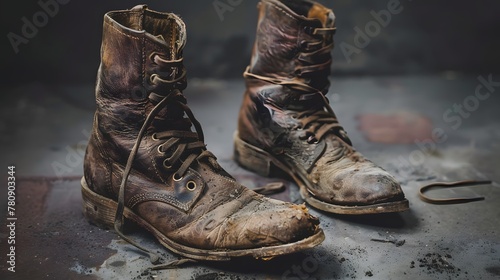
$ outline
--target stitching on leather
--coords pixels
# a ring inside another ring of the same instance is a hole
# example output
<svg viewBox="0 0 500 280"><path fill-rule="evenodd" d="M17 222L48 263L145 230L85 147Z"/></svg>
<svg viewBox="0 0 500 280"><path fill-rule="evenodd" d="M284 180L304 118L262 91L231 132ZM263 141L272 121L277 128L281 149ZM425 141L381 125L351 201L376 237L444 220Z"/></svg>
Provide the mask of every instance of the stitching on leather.
<svg viewBox="0 0 500 280"><path fill-rule="evenodd" d="M152 165L157 176L163 183L167 185L167 183L160 174L158 169L157 166L156 161L155 163L154 157L151 153L153 149L148 149L148 153L150 157Z"/></svg>
<svg viewBox="0 0 500 280"><path fill-rule="evenodd" d="M223 179L227 181L228 182L233 183L237 183L236 180L232 179L230 179L222 175L220 175L221 177L221 179Z"/></svg>
<svg viewBox="0 0 500 280"><path fill-rule="evenodd" d="M188 205L179 202L175 197L165 194L160 194L148 192L149 193L144 193L136 195L129 199L128 204L130 208L134 208L137 204L147 201L157 201L164 202L168 204L172 205L180 209L185 211L189 210L189 209Z"/></svg>
<svg viewBox="0 0 500 280"><path fill-rule="evenodd" d="M127 37L131 38L135 40L140 40L140 38L132 36L121 31L116 27L112 24L106 21L104 23L108 25L117 32Z"/></svg>
<svg viewBox="0 0 500 280"><path fill-rule="evenodd" d="M142 38L142 74L141 72L142 78L142 85L145 89L146 69L146 49L145 40L146 42L144 35Z"/></svg>
<svg viewBox="0 0 500 280"><path fill-rule="evenodd" d="M273 3L268 3L273 6L277 9L279 10L287 16L295 20L295 18L290 14L286 11L284 10L280 7Z"/></svg>
<svg viewBox="0 0 500 280"><path fill-rule="evenodd" d="M176 38L174 38L174 36L171 36L170 42L171 44L171 52L170 57L173 58L174 58L175 52ZM171 33L169 34L173 34L176 36L180 36L179 35L174 25L175 25L175 20L169 18L168 20L171 26Z"/></svg>
<svg viewBox="0 0 500 280"><path fill-rule="evenodd" d="M144 29L143 23L144 21L144 12L142 11L139 12L140 14L139 20L140 24L140 29Z"/></svg>
<svg viewBox="0 0 500 280"><path fill-rule="evenodd" d="M127 205L131 208L133 208L137 202L143 199L144 199L145 195L146 194L139 194L134 196L128 200Z"/></svg>
<svg viewBox="0 0 500 280"><path fill-rule="evenodd" d="M111 172L112 167L111 160L110 162L109 156L105 155L104 154L102 150L102 141L97 130L98 130L98 122L97 112L94 117L94 121L96 124L94 128L97 142L97 150L99 154L103 159L105 162L106 166L109 170L106 170L105 183L105 187L110 194L113 194L113 192L111 176L112 170Z"/></svg>

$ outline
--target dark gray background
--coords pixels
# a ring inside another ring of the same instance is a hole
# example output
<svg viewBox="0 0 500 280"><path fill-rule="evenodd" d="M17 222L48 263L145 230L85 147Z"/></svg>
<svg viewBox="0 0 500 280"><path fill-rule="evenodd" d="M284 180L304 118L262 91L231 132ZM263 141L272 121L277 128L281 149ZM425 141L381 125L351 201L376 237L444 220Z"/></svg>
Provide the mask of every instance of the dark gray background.
<svg viewBox="0 0 500 280"><path fill-rule="evenodd" d="M338 30L335 40L333 75L419 74L452 71L471 73L485 73L498 72L500 61L500 1L464 1L400 0L403 11L393 16L388 25L359 53L351 55L352 61L348 62L339 47L342 42L353 45L354 27L363 29L373 18L369 11L385 9L389 0L377 1L358 1L341 0L337 1L319 1L335 10ZM99 60L99 51L102 32L102 19L105 12L116 9L126 9L142 2L134 1L86 1L70 0L66 5L61 5L58 13L48 21L28 43L20 45L19 53L15 54L6 35L10 32L21 34L22 16L31 20L34 14L41 9L37 1L33 0L18 1L4 1L0 9L2 23L0 32L3 36L1 56L3 85L32 82L51 83L94 83ZM224 12L222 21L216 11L212 0L164 1L145 1L152 9L175 12L185 20L188 28L188 43L184 53L189 77L212 78L239 78L249 60L254 37L257 18L256 1L244 0L231 11ZM227 4L230 0L216 0Z"/></svg>
<svg viewBox="0 0 500 280"><path fill-rule="evenodd" d="M349 217L333 216L311 209L312 215L319 216L326 235L326 241L315 250L263 262L246 260L219 264L201 263L175 270L161 270L158 279L236 279L300 277L296 274L286 274L294 267L300 267L316 253L328 257L306 276L318 279L367 279L368 271L374 275L369 279L497 279L500 275L500 206L500 161L500 97L498 84L491 86L489 99L474 100L479 76L499 82L500 42L500 1L401 0L403 11L393 17L389 25L348 63L339 47L343 42L353 44L354 28L364 28L372 19L370 11L384 9L390 0L323 1L336 11L338 27L334 57L332 84L329 96L332 106L358 151L383 167L400 181L411 206L410 211L394 215ZM116 234L90 226L81 213L81 194L79 180L47 183L59 174L53 166L55 162L69 170L61 175L80 178L83 172L83 156L95 109L94 87L99 58L103 14L109 10L130 8L139 2L110 0L94 1L71 0L15 55L6 37L9 32L20 33L22 16L30 18L41 9L36 0L3 1L0 10L2 76L0 83L0 169L15 164L17 180L20 184L17 204L19 208L17 279L87 279L95 277L126 279L139 276L151 263L127 245L118 242ZM248 63L255 32L257 1L245 0L221 21L213 7L214 0L196 1L163 0L148 2L152 9L176 12L184 18L188 27L188 43L185 53L190 83L186 93L190 107L202 126L208 148L217 156L221 165L240 182L252 188L275 182L277 178L264 178L242 169L233 160L232 138L245 86L241 74ZM431 205L418 199L418 188L426 183L463 179L493 180L493 184L437 192L437 197L484 196L484 201L455 205ZM444 131L448 140L436 142L417 128L422 121ZM443 114L468 101L466 115L452 114L462 124L455 128ZM393 137L394 144L371 142L365 137L368 131ZM301 203L296 185L287 182L289 200ZM155 248L154 238L145 238L144 232L136 231L137 237L149 248ZM7 210L6 192L0 190L0 214ZM361 121L372 116L385 117L369 127ZM423 164L407 163L414 154L422 154ZM404 246L377 242L372 239L405 241ZM398 144L399 136L409 138L414 143ZM0 254L5 254L4 242L0 239ZM94 275L76 275L74 271L82 273L93 271ZM3 260L0 264L0 280L5 267ZM194 78L212 78L225 80L198 80ZM171 261L178 257L165 252ZM8 228L1 226L0 234Z"/></svg>

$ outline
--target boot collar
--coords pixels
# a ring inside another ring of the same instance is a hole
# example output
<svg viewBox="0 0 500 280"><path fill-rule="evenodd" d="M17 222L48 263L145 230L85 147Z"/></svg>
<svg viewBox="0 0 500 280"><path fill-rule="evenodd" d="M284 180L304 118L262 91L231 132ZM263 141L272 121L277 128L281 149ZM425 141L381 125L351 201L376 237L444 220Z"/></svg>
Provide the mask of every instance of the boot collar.
<svg viewBox="0 0 500 280"><path fill-rule="evenodd" d="M299 1L293 0L264 0L257 6L264 5L270 5L279 10L286 15L300 22L302 25L314 27L333 27L335 22L335 16L332 10L327 8L319 3L312 1L303 0Z"/></svg>
<svg viewBox="0 0 500 280"><path fill-rule="evenodd" d="M167 59L178 59L182 56L182 51L186 43L186 28L185 24L180 17L172 13L164 13L151 10L147 8L147 5L139 5L129 10L119 10L106 13L103 21L125 35L137 38L143 38L147 40L151 43L163 48L166 44L170 50Z"/></svg>

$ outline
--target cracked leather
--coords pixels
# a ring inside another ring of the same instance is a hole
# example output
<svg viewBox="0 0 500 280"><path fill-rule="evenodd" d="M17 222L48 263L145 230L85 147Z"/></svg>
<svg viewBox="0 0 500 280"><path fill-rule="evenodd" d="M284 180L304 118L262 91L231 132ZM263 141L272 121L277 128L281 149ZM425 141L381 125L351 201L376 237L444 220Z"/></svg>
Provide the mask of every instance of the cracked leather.
<svg viewBox="0 0 500 280"><path fill-rule="evenodd" d="M259 19L257 28L256 39L250 64L247 71L253 76L246 76L246 90L239 115L238 126L239 137L244 141L268 152L274 157L287 164L292 171L304 174L308 191L317 198L325 202L343 205L366 205L403 199L404 195L399 184L393 176L364 157L354 149L343 128L333 128L316 143L308 143L300 138L301 131L300 122L296 117L299 113L310 110L324 111L328 104L318 97L319 93L326 94L328 87L329 64L327 70L309 76L296 69L313 69L307 65L318 63L330 63L331 59L330 52L317 59L305 52L303 47L309 44L320 48L331 44L333 49L333 38L311 35L310 30L317 28L331 28L335 26L333 12L317 3L308 1L288 1L264 0L259 3ZM315 89L318 94L305 93L285 85L288 83L301 83ZM330 116L337 119L332 110Z"/></svg>
<svg viewBox="0 0 500 280"><path fill-rule="evenodd" d="M210 249L229 249L256 248L289 243L306 238L318 232L320 222L301 207L288 203L266 198L242 186L218 165L214 158L194 161L180 181L173 180L174 171L163 166L166 151L158 152L161 142L154 139L154 132L174 130L192 130L182 119L183 115L176 106L169 104L159 114L147 130L134 161L127 185L124 201L129 208L167 237L181 244L197 248ZM102 62L99 69L96 90L97 107L94 119L94 124L84 160L84 177L91 190L98 194L116 201L127 159L146 116L155 105L147 98L151 92L169 91L151 83L151 75L156 74L162 77L176 75L155 65L153 56L158 55L164 59L171 60L182 58L182 48L185 42L185 28L180 18L172 14L155 12L142 7L130 10L116 11L105 14L101 53Z"/></svg>

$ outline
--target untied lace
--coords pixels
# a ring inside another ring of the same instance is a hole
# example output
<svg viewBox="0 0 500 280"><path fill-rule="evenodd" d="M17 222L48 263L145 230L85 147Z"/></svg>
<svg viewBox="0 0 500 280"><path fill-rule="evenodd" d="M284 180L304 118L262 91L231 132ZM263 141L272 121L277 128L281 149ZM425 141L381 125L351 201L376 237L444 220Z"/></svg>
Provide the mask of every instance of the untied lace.
<svg viewBox="0 0 500 280"><path fill-rule="evenodd" d="M319 141L326 135L334 130L343 131L343 130L329 104L329 99L325 96L329 86L328 81L323 89L318 89L308 84L302 79L285 80L281 79L268 77L256 74L250 72L250 68L248 66L243 75L247 78L252 78L265 81L274 84L288 87L303 92L300 99L305 101L310 100L319 96L323 110L317 110L316 107L309 110L304 110L293 116L299 120L300 124L297 128L305 130L300 138L307 139L307 143L315 143ZM299 77L311 77L312 80L315 77L327 77L329 73L329 69L331 62L330 52L333 47L333 42L332 37L336 30L335 27L316 28L306 27L305 31L320 39L313 42L301 41L301 48L303 51L298 54L298 60L302 63L295 68L295 74ZM341 138L347 142L350 147L350 141L344 133ZM327 44L323 43L327 40Z"/></svg>
<svg viewBox="0 0 500 280"><path fill-rule="evenodd" d="M450 204L465 203L483 200L486 199L482 196L469 197L447 198L434 198L430 197L425 194L427 191L431 189L456 187L472 185L490 184L493 182L489 180L461 180L463 181L447 182L436 182L430 183L419 188L419 195L420 199L426 202L434 204Z"/></svg>
<svg viewBox="0 0 500 280"><path fill-rule="evenodd" d="M171 67L173 74L171 80L164 79L157 74L152 74L151 79L152 83L170 86L167 94L163 96L153 92L149 93L149 98L153 103L157 103L147 116L139 132L126 164L120 186L118 200L118 206L116 212L114 224L114 229L123 239L139 249L147 253L150 257L151 263L156 264L159 260L159 256L139 244L135 241L125 235L122 231L124 212L124 197L129 175L136 155L142 140L148 128L152 123L159 112L168 104L176 104L187 116L190 123L194 125L196 132L180 130L173 130L153 133L152 138L164 142L158 146L158 151L163 154L170 149L175 149L170 156L165 159L164 166L168 169L173 169L178 162L183 161L173 175L174 180L180 180L194 161L198 161L204 158L216 157L211 153L205 149L204 138L200 123L195 118L193 114L187 105L181 90L185 88L186 83L185 78L186 71L183 67L181 74L176 77L178 73L177 67L182 65L182 59L176 60L166 60L156 55L153 60L163 68L167 67ZM176 267L181 264L195 261L190 259L182 259L165 264L161 264L150 268L154 270ZM180 158L188 152L190 152L184 160Z"/></svg>

